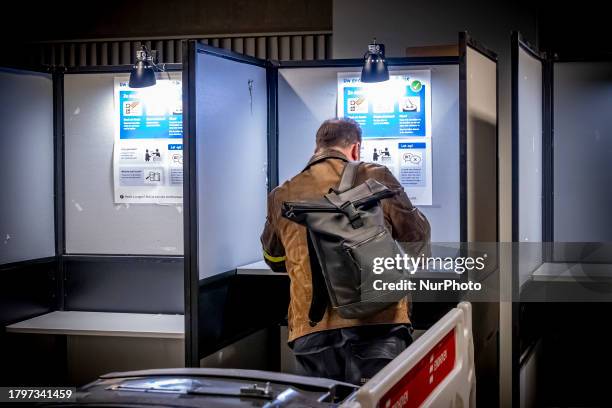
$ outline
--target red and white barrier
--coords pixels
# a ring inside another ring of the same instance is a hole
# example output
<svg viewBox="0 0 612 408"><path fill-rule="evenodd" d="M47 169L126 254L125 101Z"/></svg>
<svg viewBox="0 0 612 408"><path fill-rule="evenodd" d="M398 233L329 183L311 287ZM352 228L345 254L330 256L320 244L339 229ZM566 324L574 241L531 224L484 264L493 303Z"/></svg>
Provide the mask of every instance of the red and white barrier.
<svg viewBox="0 0 612 408"><path fill-rule="evenodd" d="M475 392L474 349L473 345L471 303L462 302L443 317L381 371L359 389L356 394L342 405L343 408L407 408L430 407L475 407Z"/></svg>

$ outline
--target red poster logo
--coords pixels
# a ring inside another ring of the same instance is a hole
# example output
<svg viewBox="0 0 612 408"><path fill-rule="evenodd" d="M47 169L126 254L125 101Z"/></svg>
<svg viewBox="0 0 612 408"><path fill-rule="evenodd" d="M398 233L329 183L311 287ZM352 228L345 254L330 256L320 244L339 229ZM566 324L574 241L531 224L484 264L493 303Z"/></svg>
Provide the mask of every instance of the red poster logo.
<svg viewBox="0 0 612 408"><path fill-rule="evenodd" d="M418 408L427 398L432 392L447 376L452 370L455 364L456 354L455 329L453 329L440 340L425 357L420 360L392 389L385 394L378 405L379 408Z"/></svg>

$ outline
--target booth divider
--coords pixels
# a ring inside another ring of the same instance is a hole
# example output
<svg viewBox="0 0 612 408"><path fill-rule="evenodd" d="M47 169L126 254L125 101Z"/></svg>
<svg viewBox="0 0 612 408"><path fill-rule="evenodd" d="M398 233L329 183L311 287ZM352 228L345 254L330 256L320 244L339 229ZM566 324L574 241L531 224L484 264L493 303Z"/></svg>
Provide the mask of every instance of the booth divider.
<svg viewBox="0 0 612 408"><path fill-rule="evenodd" d="M476 375L478 387L476 406L493 406L499 402L499 378L500 298L495 296L496 290L500 288L499 236L499 163L498 159L499 119L499 102L498 98L499 78L496 54L472 38L466 33L459 33L460 85L461 154L463 158L461 171L462 179L461 213L466 222L462 224L462 242L466 243L466 255L487 254L487 268L471 277L475 281L481 282L488 295L481 301L473 301L474 353Z"/></svg>
<svg viewBox="0 0 612 408"><path fill-rule="evenodd" d="M41 67L24 69L13 67L0 67L0 119L3 125L0 141L0 169L3 190L0 202L0 273L2 281L0 285L0 358L4 369L0 375L4 384L17 378L26 378L26 372L20 366L29 363L34 363L33 358L20 359L13 350L20 345L6 333L5 326L53 310L56 298L55 259L54 193L53 178L54 169L53 94L53 77L50 71ZM32 376L34 380L44 377L43 368ZM53 360L43 355L37 363Z"/></svg>
<svg viewBox="0 0 612 408"><path fill-rule="evenodd" d="M185 43L184 58L184 77L189 79L189 87L184 89L185 167L189 169L184 178L185 259L186 366L199 366L203 357L257 330L280 321L285 315L288 292L285 279L269 281L235 276L236 268L260 259L261 253L259 238L266 217L266 201L271 179L275 177L273 168L275 147L269 140L274 133L274 91L269 81L274 79L269 62L193 42ZM269 307L280 302L280 307Z"/></svg>
<svg viewBox="0 0 612 408"><path fill-rule="evenodd" d="M460 242L499 242L499 177L497 153L498 139L498 113L499 109L498 94L498 78L497 57L495 53L473 39L463 31L459 36L460 67L461 129L462 181L461 210L463 222ZM480 86L487 81L489 86ZM483 217L490 222L482 222Z"/></svg>
<svg viewBox="0 0 612 408"><path fill-rule="evenodd" d="M52 351L53 342L30 342L18 341L6 333L5 325L52 311L57 297L54 214L53 160L55 135L53 130L54 108L53 98L54 94L53 76L50 70L40 67L34 68L0 67L1 99L0 115L3 125L2 136L0 140L3 195L0 205L0 272L2 279L0 290L0 345L3 368L0 378L4 384L24 379L31 381L48 379L55 358L43 352L38 356L17 355L16 350L28 351L38 346L39 350ZM34 372L25 368L35 366L41 368Z"/></svg>
<svg viewBox="0 0 612 408"><path fill-rule="evenodd" d="M512 251L512 389L513 401L520 401L520 374L521 366L520 357L527 348L531 347L530 342L521 341L522 330L521 325L526 323L524 310L525 306L521 307L521 288L533 271L539 267L546 257L543 243L548 235L550 207L546 202L548 184L547 176L552 174L546 165L550 152L546 143L546 136L550 129L550 123L547 119L550 109L549 101L546 97L546 91L550 88L549 63L545 55L535 50L518 32L514 32L511 39L512 71L512 233L512 242L518 243ZM541 102L536 101L535 110L533 103L539 97ZM528 157L522 158L523 153Z"/></svg>

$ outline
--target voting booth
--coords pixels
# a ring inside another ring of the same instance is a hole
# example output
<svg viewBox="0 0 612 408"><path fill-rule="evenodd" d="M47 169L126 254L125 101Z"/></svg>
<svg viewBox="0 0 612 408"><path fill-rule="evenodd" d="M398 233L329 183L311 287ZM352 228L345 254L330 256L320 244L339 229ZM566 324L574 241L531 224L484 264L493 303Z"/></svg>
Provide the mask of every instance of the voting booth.
<svg viewBox="0 0 612 408"><path fill-rule="evenodd" d="M586 362L598 358L597 349L604 346L610 330L593 319L609 311L612 298L610 288L612 253L609 243L612 238L612 216L609 211L611 166L609 156L612 141L608 108L610 97L612 64L608 58L599 56L567 56L547 55L528 43L519 33L513 33L512 42L513 196L513 239L514 243L513 280L513 326L519 333L513 333L514 383L515 396L526 406L537 404L598 404L605 385L597 380L577 378L570 380L560 378L560 372L581 372ZM575 331L568 335L562 327L570 320ZM571 390L585 390L579 394Z"/></svg>
<svg viewBox="0 0 612 408"><path fill-rule="evenodd" d="M10 302L3 306L3 336L12 355L7 357L13 373L24 384L35 380L82 384L109 370L132 367L182 366L184 359L184 311L182 179L176 178L173 191L164 187L179 163L169 163L173 153L182 153L182 119L179 105L170 113L164 111L163 100L181 101L181 65L173 65L158 80L158 84L146 91L130 90L126 86L131 66L110 66L68 69L52 67L49 73L9 70L1 70L4 133L2 139L4 185L8 199L2 201L0 225L3 241L0 253L0 268L6 283L2 285L3 297ZM156 183L146 171L163 175ZM172 152L168 151L169 139L177 148ZM159 134L142 133L145 128L150 132L161 129Z"/></svg>
<svg viewBox="0 0 612 408"><path fill-rule="evenodd" d="M498 241L497 214L497 68L495 55L461 32L454 55L436 57L388 58L391 81L403 90L392 105L376 101L381 92L374 90L373 100L349 112L370 90L362 90L358 80L363 60L291 61L267 61L241 55L194 42L186 45L183 62L185 151L185 191L186 365L196 367L225 367L291 371L285 364L286 320L289 281L286 274L272 272L265 264L259 239L265 222L267 193L300 171L314 152L316 130L324 120L338 116L354 116L364 131L363 160L373 161L376 147L379 161L394 171L417 206L426 214L432 225L432 242L450 244L438 245L439 250L458 252L459 242L494 242ZM481 313L475 313L481 326L476 348L486 353L495 349L497 322L486 321ZM387 118L379 123L363 112L372 110L383 114ZM424 328L429 328L453 306L449 304ZM397 134L393 138L375 126L380 123L382 128L394 128ZM383 85L382 99L388 96ZM256 355L251 351L256 348L262 351ZM488 309L483 303L477 308Z"/></svg>

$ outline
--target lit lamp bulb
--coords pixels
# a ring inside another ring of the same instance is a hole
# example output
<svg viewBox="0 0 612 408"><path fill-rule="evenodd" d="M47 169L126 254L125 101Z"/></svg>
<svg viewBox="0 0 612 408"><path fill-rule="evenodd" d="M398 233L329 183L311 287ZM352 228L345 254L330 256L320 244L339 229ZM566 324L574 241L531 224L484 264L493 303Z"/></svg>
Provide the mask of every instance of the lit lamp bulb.
<svg viewBox="0 0 612 408"><path fill-rule="evenodd" d="M372 43L368 45L368 50L364 55L364 61L361 76L361 82L366 83L372 83L383 82L389 80L389 73L387 63L385 57L385 48L384 44L377 44L375 38Z"/></svg>

